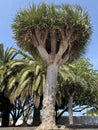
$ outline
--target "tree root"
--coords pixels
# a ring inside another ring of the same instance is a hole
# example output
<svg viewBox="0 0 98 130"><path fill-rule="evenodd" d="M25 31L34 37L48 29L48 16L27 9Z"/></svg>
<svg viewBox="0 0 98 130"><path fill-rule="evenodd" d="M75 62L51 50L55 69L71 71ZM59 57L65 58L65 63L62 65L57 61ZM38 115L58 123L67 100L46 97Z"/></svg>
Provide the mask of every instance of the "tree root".
<svg viewBox="0 0 98 130"><path fill-rule="evenodd" d="M65 130L65 126L64 125L60 125L58 126L54 124L50 125L52 124L47 125L45 124L41 124L40 126L35 129L38 130Z"/></svg>

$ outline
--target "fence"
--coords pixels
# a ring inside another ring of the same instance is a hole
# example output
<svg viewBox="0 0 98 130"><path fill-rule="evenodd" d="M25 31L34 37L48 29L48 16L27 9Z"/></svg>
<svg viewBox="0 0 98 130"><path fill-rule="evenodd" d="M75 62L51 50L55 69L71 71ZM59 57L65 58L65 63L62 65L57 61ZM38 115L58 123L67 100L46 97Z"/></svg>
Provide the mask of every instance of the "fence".
<svg viewBox="0 0 98 130"><path fill-rule="evenodd" d="M80 125L78 124L87 125L98 125L98 116L73 116L73 119L74 125ZM69 124L68 117L66 116L61 117L58 121L58 123L65 125L68 125Z"/></svg>

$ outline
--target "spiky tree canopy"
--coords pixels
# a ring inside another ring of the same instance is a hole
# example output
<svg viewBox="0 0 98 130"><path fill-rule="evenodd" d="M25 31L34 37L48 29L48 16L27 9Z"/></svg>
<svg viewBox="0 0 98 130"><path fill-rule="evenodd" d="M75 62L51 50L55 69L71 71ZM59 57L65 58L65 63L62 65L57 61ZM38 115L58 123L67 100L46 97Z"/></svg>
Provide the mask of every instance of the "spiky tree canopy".
<svg viewBox="0 0 98 130"><path fill-rule="evenodd" d="M84 10L78 5L74 6L62 4L63 5L51 5L41 4L37 6L36 7L33 3L29 8L25 9L19 11L16 16L12 25L13 30L14 34L14 38L16 39L17 43L17 45L21 47L23 49L31 53L33 53L33 55L41 53L40 54L42 58L42 59L49 63L54 61L57 62L61 59L65 60L66 58L66 54L68 54L70 59L76 58L82 53L80 52L84 52L86 45L90 37L92 30L92 29L89 17L88 12ZM40 48L38 47L41 46ZM58 61L57 59L58 56Z"/></svg>

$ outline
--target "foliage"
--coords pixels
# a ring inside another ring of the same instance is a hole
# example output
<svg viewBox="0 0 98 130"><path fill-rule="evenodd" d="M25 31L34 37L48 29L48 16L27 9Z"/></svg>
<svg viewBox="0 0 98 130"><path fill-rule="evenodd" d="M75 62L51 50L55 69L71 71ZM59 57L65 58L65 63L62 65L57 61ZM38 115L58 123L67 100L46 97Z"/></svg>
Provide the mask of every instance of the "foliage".
<svg viewBox="0 0 98 130"><path fill-rule="evenodd" d="M98 71L93 69L93 65L90 63L89 59L83 59L83 58L79 60L80 61L76 63L76 69L77 67L76 73L81 75L83 78L84 76L84 78L87 83L87 87L86 91L85 91L80 95L81 94L77 94L77 97L74 98L76 98L76 102L81 105L89 105L89 106L93 105L97 103L98 91L98 84L97 86L98 78Z"/></svg>
<svg viewBox="0 0 98 130"><path fill-rule="evenodd" d="M74 97L74 101L73 101L75 106L78 105L83 105L96 106L97 104L98 90L98 71L93 69L93 65L90 63L89 59L84 58L80 58L80 59L70 64L64 64L64 65L60 67L59 72L58 82L57 93L57 97L59 100L58 105L62 105L63 102L63 105L65 101L65 106L67 106L68 96L72 96Z"/></svg>
<svg viewBox="0 0 98 130"><path fill-rule="evenodd" d="M0 90L3 91L5 86L4 87L1 83L3 80L5 76L5 74L7 70L9 62L15 58L17 54L17 53L16 49L12 48L7 48L5 51L4 48L3 44L0 44Z"/></svg>
<svg viewBox="0 0 98 130"><path fill-rule="evenodd" d="M61 5L47 5L44 3L37 6L33 4L28 8L24 9L22 9L17 13L13 23L12 26L13 31L14 33L14 37L16 40L18 45L23 49L29 52L29 53L33 53L34 56L37 52L36 48L38 43L35 42L35 39L38 39L37 32L39 36L40 35L43 35L44 38L41 39L40 40L44 39L46 43L46 48L49 54L51 46L51 43L50 45L51 39L51 31L56 33L56 39L57 45L58 47L63 36L62 34L65 33L64 35L65 35L70 38L72 46L72 50L70 56L70 57L77 58L81 52L84 52L86 45L90 37L92 31L92 27L91 25L89 16L87 11L83 10L79 5L74 5L72 6L68 4L68 5L63 4ZM48 30L48 35L47 33ZM46 41L45 39L46 36Z"/></svg>
<svg viewBox="0 0 98 130"><path fill-rule="evenodd" d="M97 116L98 114L98 110L95 108L93 108L89 110L88 109L87 114L89 116Z"/></svg>

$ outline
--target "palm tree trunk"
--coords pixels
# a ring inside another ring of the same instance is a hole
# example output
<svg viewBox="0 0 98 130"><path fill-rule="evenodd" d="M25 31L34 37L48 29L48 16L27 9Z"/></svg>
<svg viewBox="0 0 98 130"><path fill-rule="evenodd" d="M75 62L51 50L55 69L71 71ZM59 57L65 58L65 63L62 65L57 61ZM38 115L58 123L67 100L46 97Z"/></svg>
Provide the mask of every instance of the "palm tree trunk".
<svg viewBox="0 0 98 130"><path fill-rule="evenodd" d="M40 117L40 108L38 107L37 109L34 105L34 110L33 121L32 125L34 126L38 126L41 122Z"/></svg>
<svg viewBox="0 0 98 130"><path fill-rule="evenodd" d="M73 96L69 96L68 107L69 119L69 124L72 125L73 125L73 115L72 106L73 100Z"/></svg>
<svg viewBox="0 0 98 130"><path fill-rule="evenodd" d="M9 125L9 115L10 111L8 110L9 111L5 110L2 115L2 126L4 127L8 127Z"/></svg>
<svg viewBox="0 0 98 130"><path fill-rule="evenodd" d="M44 124L46 129L51 129L55 127L56 127L55 122L55 106L56 90L56 86L58 71L58 66L54 64L50 64L47 69L46 83L44 88L43 99L43 109L42 124L44 127Z"/></svg>
<svg viewBox="0 0 98 130"><path fill-rule="evenodd" d="M5 97L3 93L2 98L2 110L3 108L2 113L2 126L5 127L9 126L9 116L11 109L11 105L10 100L6 97Z"/></svg>

